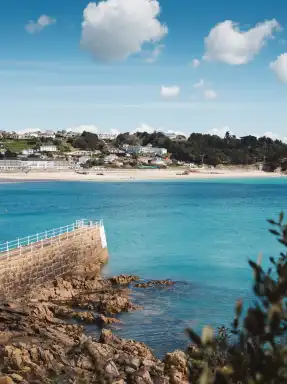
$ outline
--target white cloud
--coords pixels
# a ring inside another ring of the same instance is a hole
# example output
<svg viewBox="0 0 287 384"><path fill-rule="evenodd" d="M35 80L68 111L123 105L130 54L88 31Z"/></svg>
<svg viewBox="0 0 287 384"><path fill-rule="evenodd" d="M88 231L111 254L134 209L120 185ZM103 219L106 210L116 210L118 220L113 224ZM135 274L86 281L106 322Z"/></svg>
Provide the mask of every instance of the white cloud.
<svg viewBox="0 0 287 384"><path fill-rule="evenodd" d="M20 134L30 133L41 132L41 129L37 128L28 128L18 131L16 132Z"/></svg>
<svg viewBox="0 0 287 384"><path fill-rule="evenodd" d="M246 31L241 32L237 24L229 20L223 22L218 24L212 28L209 34L205 39L205 51L204 59L209 60L221 61L228 64L235 65L245 64L251 61L258 54L265 44L267 39L273 37L273 32L279 29L280 27L279 23L274 19L260 23Z"/></svg>
<svg viewBox="0 0 287 384"><path fill-rule="evenodd" d="M110 130L111 134L117 135L121 134L119 133L121 132L116 129L112 129Z"/></svg>
<svg viewBox="0 0 287 384"><path fill-rule="evenodd" d="M177 97L180 93L180 87L176 85L172 86L162 86L161 89L160 93L163 98L173 98Z"/></svg>
<svg viewBox="0 0 287 384"><path fill-rule="evenodd" d="M204 91L204 98L207 100L213 100L217 98L217 93L212 89L208 89Z"/></svg>
<svg viewBox="0 0 287 384"><path fill-rule="evenodd" d="M287 53L284 53L277 57L277 59L273 62L270 63L270 67L275 73L279 80L284 83L287 83Z"/></svg>
<svg viewBox="0 0 287 384"><path fill-rule="evenodd" d="M266 132L262 135L265 137L271 138L273 140L278 140L276 139L280 140L280 136L277 134L273 132Z"/></svg>
<svg viewBox="0 0 287 384"><path fill-rule="evenodd" d="M200 79L199 82L196 83L192 86L195 88L201 88L205 85L205 81L202 79Z"/></svg>
<svg viewBox="0 0 287 384"><path fill-rule="evenodd" d="M200 64L200 60L196 58L194 60L193 58L192 64L194 68L197 68Z"/></svg>
<svg viewBox="0 0 287 384"><path fill-rule="evenodd" d="M72 127L67 129L67 131L73 131L71 132L81 133L85 131L87 132L94 133L98 133L99 131L99 129L94 125L77 125L79 126Z"/></svg>
<svg viewBox="0 0 287 384"><path fill-rule="evenodd" d="M152 133L157 130L153 127L147 124L143 123L133 131L131 133L133 134L137 132L143 132Z"/></svg>
<svg viewBox="0 0 287 384"><path fill-rule="evenodd" d="M157 45L149 54L147 58L144 60L148 63L154 63L158 59L161 54L164 47L164 46L162 43L161 45Z"/></svg>
<svg viewBox="0 0 287 384"><path fill-rule="evenodd" d="M187 137L189 136L184 132L180 131L168 130L165 132L164 133L179 135Z"/></svg>
<svg viewBox="0 0 287 384"><path fill-rule="evenodd" d="M227 131L228 133L229 131L230 135L234 135L234 134L230 129L228 126L224 126L220 128L214 128L207 132L205 133L212 135L216 135L222 138L224 138Z"/></svg>
<svg viewBox="0 0 287 384"><path fill-rule="evenodd" d="M32 21L31 19L25 27L26 31L32 34L34 33L41 32L44 28L56 23L56 19L54 19L46 15L41 15L38 19L37 21Z"/></svg>
<svg viewBox="0 0 287 384"><path fill-rule="evenodd" d="M160 11L160 6L158 0L107 0L96 3L94 2L89 3L85 9L83 15L81 44L83 48L92 53L92 55L98 59L105 61L122 60L133 54L141 52L143 45L147 43L153 44L158 42L167 34L168 30L167 26L161 24L158 18Z"/></svg>

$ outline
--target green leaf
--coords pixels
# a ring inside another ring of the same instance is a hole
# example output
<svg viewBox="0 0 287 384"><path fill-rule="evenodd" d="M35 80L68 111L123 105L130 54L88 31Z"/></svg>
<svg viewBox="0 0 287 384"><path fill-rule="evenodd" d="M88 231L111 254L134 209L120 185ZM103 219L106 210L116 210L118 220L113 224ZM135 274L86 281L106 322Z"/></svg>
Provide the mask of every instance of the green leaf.
<svg viewBox="0 0 287 384"><path fill-rule="evenodd" d="M193 343L194 343L198 346L201 346L202 344L200 336L196 335L198 334L191 329L189 328L185 330L186 333Z"/></svg>

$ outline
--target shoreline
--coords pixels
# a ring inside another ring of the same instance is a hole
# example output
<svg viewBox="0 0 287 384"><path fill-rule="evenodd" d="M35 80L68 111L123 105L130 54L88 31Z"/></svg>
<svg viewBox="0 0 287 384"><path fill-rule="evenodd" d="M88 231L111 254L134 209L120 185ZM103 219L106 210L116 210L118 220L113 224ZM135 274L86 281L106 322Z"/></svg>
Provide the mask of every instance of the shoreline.
<svg viewBox="0 0 287 384"><path fill-rule="evenodd" d="M165 384L172 382L177 378L181 384L188 384L188 356L186 352L178 350L168 353L161 359L156 356L148 345L138 341L119 337L112 330L121 324L121 314L143 309L131 301L131 287L147 288L166 287L175 284L169 280L143 282L138 276L122 275L103 278L99 265L91 264L32 289L21 298L2 302L0 304L2 329L0 333L1 343L0 359L1 367L0 382L10 383L19 382L26 384L33 382L49 383L56 378L64 382L79 383L96 383L118 384L153 382ZM99 336L94 333L87 332L85 325L94 325L98 330Z"/></svg>
<svg viewBox="0 0 287 384"><path fill-rule="evenodd" d="M183 175L181 170L167 169L169 170L112 170L97 172L91 172L87 175L63 171L48 172L42 171L43 172L32 171L27 174L24 174L20 172L0 172L0 183L34 182L41 181L80 181L103 182L117 182L150 181L175 180L203 180L226 179L246 178L250 179L267 178L287 178L286 175L282 175L278 173L267 173L262 171L246 170L224 170L209 172L205 171L197 172L192 172L187 175Z"/></svg>

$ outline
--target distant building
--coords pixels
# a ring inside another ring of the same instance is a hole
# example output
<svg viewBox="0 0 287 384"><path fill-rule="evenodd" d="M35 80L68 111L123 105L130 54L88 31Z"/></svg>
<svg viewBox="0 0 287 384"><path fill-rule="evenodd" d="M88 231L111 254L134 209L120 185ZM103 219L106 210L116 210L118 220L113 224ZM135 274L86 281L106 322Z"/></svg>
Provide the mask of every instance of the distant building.
<svg viewBox="0 0 287 384"><path fill-rule="evenodd" d="M39 132L28 132L22 133L20 132L18 136L19 139L29 139L38 138L39 136Z"/></svg>
<svg viewBox="0 0 287 384"><path fill-rule="evenodd" d="M169 133L165 133L163 134L171 140L174 141L185 141L187 140L186 136L182 135L183 134Z"/></svg>
<svg viewBox="0 0 287 384"><path fill-rule="evenodd" d="M163 156L167 154L167 149L163 148L159 148L150 146L130 146L126 148L127 153L136 155L140 155L140 156L144 155L159 156Z"/></svg>
<svg viewBox="0 0 287 384"><path fill-rule="evenodd" d="M52 160L29 159L25 160L21 161L22 168L34 169L38 170L55 169L67 169L71 166L70 165L67 161L61 160Z"/></svg>
<svg viewBox="0 0 287 384"><path fill-rule="evenodd" d="M51 130L45 130L47 131L41 132L39 133L39 137L48 138L55 138L55 132Z"/></svg>
<svg viewBox="0 0 287 384"><path fill-rule="evenodd" d="M57 152L57 147L54 145L44 145L40 147L40 152Z"/></svg>
<svg viewBox="0 0 287 384"><path fill-rule="evenodd" d="M98 135L99 139L104 140L114 140L116 139L118 135L117 134L107 133L98 133Z"/></svg>
<svg viewBox="0 0 287 384"><path fill-rule="evenodd" d="M3 159L5 160L0 160L0 170L14 170L21 169L22 167L22 162L21 160L13 159Z"/></svg>
<svg viewBox="0 0 287 384"><path fill-rule="evenodd" d="M35 150L30 148L28 149L22 150L22 155L26 155L27 156L31 155L35 153Z"/></svg>
<svg viewBox="0 0 287 384"><path fill-rule="evenodd" d="M170 139L171 140L172 140L176 139L177 135L174 133L164 133L164 135Z"/></svg>

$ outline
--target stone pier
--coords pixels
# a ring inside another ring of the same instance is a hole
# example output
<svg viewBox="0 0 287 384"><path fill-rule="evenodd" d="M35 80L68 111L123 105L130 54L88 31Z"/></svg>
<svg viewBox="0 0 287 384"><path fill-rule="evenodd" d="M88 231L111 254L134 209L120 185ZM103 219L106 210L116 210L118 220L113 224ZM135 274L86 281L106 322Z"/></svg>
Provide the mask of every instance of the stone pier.
<svg viewBox="0 0 287 384"><path fill-rule="evenodd" d="M71 225L59 228L12 242L0 244L0 296L3 298L14 298L23 295L27 290L67 273L83 269L87 265L95 264L99 266L107 262L108 258L108 251L104 226L102 221L96 222L81 220Z"/></svg>

